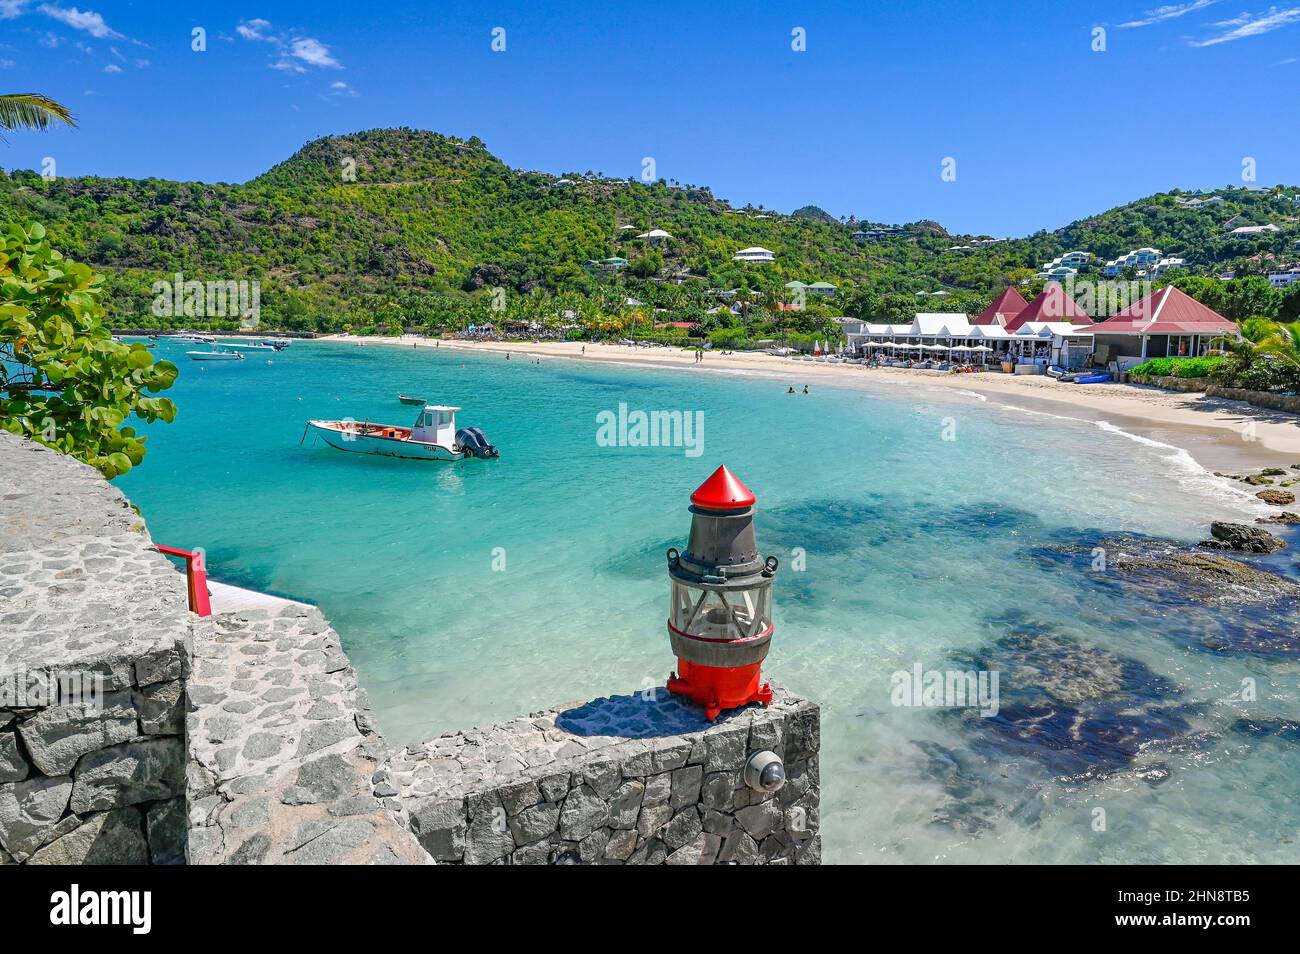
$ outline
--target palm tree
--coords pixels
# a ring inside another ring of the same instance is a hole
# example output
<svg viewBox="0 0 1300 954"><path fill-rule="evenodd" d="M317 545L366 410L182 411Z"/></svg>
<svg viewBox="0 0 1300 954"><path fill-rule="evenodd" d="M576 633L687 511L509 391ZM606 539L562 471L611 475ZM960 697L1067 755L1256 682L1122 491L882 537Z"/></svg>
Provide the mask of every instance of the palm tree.
<svg viewBox="0 0 1300 954"><path fill-rule="evenodd" d="M57 120L75 127L76 123L69 109L51 98L35 93L14 93L12 94L0 94L0 128L11 131L19 129L29 129L44 130Z"/></svg>

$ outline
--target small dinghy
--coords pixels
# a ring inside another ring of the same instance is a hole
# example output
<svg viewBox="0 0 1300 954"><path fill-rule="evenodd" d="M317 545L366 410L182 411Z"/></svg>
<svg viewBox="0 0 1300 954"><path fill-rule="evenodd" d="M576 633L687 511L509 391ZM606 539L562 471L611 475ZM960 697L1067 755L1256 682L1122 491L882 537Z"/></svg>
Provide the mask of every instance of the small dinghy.
<svg viewBox="0 0 1300 954"><path fill-rule="evenodd" d="M419 397L414 397L400 393L396 396L400 404L414 406L423 406L425 403L424 399Z"/></svg>
<svg viewBox="0 0 1300 954"><path fill-rule="evenodd" d="M1083 384L1090 384L1108 382L1112 379L1109 372L1099 372L1079 375L1074 378L1074 383Z"/></svg>
<svg viewBox="0 0 1300 954"><path fill-rule="evenodd" d="M230 351L189 351L185 353L193 360L200 361L238 361L244 359L244 355L238 352Z"/></svg>
<svg viewBox="0 0 1300 954"><path fill-rule="evenodd" d="M447 406L425 405L411 428L351 420L312 420L308 422L303 437L310 431L320 437L330 446L340 450L382 456L424 460L458 461L472 457L485 459L499 457L499 450L487 441L482 431L477 428L456 428L455 414L460 408Z"/></svg>

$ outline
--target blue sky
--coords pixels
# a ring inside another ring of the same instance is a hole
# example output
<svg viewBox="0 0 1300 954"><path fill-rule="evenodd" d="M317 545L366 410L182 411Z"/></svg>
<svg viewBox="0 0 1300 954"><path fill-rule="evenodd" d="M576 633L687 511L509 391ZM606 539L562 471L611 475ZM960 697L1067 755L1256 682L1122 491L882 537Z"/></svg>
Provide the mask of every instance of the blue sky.
<svg viewBox="0 0 1300 954"><path fill-rule="evenodd" d="M788 211L805 203L886 223L934 217L954 231L1014 235L1055 227L1157 190L1240 183L1243 158L1254 158L1258 184L1300 183L1300 129L1295 104L1300 78L1300 2L1111 0L1094 4L1047 2L807 2L801 3L553 2L165 2L161 0L0 0L0 90L46 92L74 108L79 129L11 134L0 148L0 166L34 168L53 156L59 175L92 174L239 182L254 177L317 136L399 124L482 140L514 167L638 176L648 155L662 177L711 186L718 196ZM956 181L941 179L944 158L956 159ZM206 30L206 51L192 51L194 28ZM505 51L491 49L496 27L505 29ZM806 49L792 50L794 29L804 30ZM1094 51L1094 29L1104 28L1105 51Z"/></svg>

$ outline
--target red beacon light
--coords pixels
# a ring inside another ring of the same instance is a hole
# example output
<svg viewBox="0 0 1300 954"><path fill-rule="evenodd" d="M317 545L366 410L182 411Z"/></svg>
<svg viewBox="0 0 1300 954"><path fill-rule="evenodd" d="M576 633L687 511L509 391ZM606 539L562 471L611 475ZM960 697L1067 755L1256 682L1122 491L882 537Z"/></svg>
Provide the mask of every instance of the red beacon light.
<svg viewBox="0 0 1300 954"><path fill-rule="evenodd" d="M753 530L754 494L723 465L691 495L692 524L686 553L671 547L667 552L671 591L671 607L667 625L672 649L678 660L678 669L669 679L666 688L703 706L710 721L722 711L755 702L768 705L774 696L770 684L761 682L761 663L767 656L772 636L771 589L778 562L775 557L760 557Z"/></svg>

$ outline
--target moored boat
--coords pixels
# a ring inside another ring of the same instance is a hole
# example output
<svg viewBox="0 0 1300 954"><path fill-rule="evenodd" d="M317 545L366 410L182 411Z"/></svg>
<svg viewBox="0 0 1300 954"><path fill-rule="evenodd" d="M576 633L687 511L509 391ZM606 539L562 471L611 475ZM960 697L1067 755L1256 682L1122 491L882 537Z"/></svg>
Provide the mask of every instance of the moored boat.
<svg viewBox="0 0 1300 954"><path fill-rule="evenodd" d="M400 393L398 393L397 398L400 403L404 405L421 406L425 404L424 398L414 397Z"/></svg>
<svg viewBox="0 0 1300 954"><path fill-rule="evenodd" d="M322 439L330 446L343 451L409 459L455 461L471 457L486 458L499 457L499 450L487 441L481 430L474 428L456 429L455 413L461 408L426 404L411 427L345 420L309 420L303 436L309 431Z"/></svg>
<svg viewBox="0 0 1300 954"><path fill-rule="evenodd" d="M187 356L196 361L234 361L243 360L244 356L240 352L226 351L186 351Z"/></svg>

